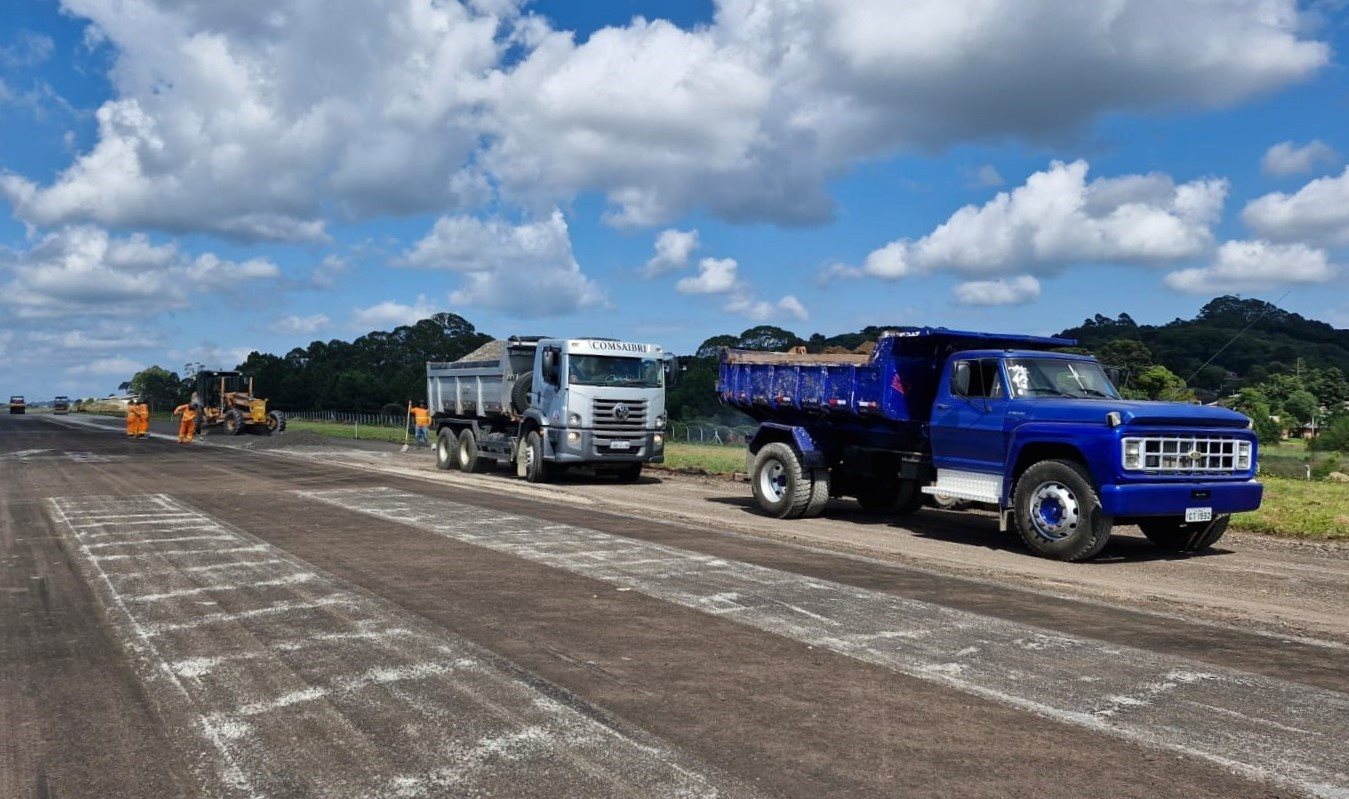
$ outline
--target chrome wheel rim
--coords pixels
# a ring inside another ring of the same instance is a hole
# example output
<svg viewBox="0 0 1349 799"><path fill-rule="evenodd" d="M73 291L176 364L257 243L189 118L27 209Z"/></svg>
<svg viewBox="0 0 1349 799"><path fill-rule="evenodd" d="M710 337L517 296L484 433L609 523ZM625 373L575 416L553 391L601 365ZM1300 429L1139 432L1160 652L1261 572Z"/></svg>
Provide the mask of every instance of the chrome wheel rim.
<svg viewBox="0 0 1349 799"><path fill-rule="evenodd" d="M448 447L446 440L443 438L439 438L437 450L438 459L443 463L448 463L450 459Z"/></svg>
<svg viewBox="0 0 1349 799"><path fill-rule="evenodd" d="M1034 491L1029 515L1036 534L1049 541L1059 541L1069 537L1076 532L1080 522L1080 504L1072 491L1065 484L1055 481L1048 481L1039 485Z"/></svg>
<svg viewBox="0 0 1349 799"><path fill-rule="evenodd" d="M530 442L526 441L524 456L526 472L531 472L534 468L536 456L534 445Z"/></svg>
<svg viewBox="0 0 1349 799"><path fill-rule="evenodd" d="M779 461L775 459L765 464L759 475L759 487L762 495L766 498L775 503L783 499L787 490L787 478L785 466Z"/></svg>

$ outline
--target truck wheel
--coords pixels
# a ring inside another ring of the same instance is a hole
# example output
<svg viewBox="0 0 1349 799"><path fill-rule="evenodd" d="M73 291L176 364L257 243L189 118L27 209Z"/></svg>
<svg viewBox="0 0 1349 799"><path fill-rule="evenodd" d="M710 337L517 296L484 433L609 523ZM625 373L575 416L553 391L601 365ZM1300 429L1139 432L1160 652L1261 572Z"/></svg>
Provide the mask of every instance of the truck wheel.
<svg viewBox="0 0 1349 799"><path fill-rule="evenodd" d="M830 497L831 485L831 475L828 468L816 468L811 470L811 493L806 507L802 513L800 518L814 518L819 516L825 508Z"/></svg>
<svg viewBox="0 0 1349 799"><path fill-rule="evenodd" d="M802 466L794 450L785 443L771 443L764 446L756 456L751 479L753 494L760 508L769 516L784 519L801 517L810 503L814 481Z"/></svg>
<svg viewBox="0 0 1349 799"><path fill-rule="evenodd" d="M224 423L226 433L232 435L241 435L244 431L245 426L242 414L236 410L231 410L227 412Z"/></svg>
<svg viewBox="0 0 1349 799"><path fill-rule="evenodd" d="M280 432L285 430L285 417L280 411L269 411L267 419L266 427L269 433L274 432Z"/></svg>
<svg viewBox="0 0 1349 799"><path fill-rule="evenodd" d="M1230 515L1219 515L1209 522L1185 523L1182 518L1167 517L1139 520L1139 527L1148 539L1158 547L1169 552L1197 552L1211 547L1225 534L1230 520Z"/></svg>
<svg viewBox="0 0 1349 799"><path fill-rule="evenodd" d="M443 470L449 470L453 467L456 445L455 440L448 428L442 428L438 433L435 447L436 457L436 468Z"/></svg>
<svg viewBox="0 0 1349 799"><path fill-rule="evenodd" d="M539 431L533 430L528 434L522 450L524 476L527 481L533 483L540 483L547 482L550 476L550 466L545 460L545 451L543 439Z"/></svg>
<svg viewBox="0 0 1349 799"><path fill-rule="evenodd" d="M1084 468L1075 462L1064 460L1050 460L1034 464L1021 475L1014 490L1013 505L1019 533L1028 547L1038 555L1063 561L1078 561L1088 559L1099 553L1109 538L1113 520L1104 514L1097 494Z"/></svg>
<svg viewBox="0 0 1349 799"><path fill-rule="evenodd" d="M530 406L529 395L532 389L533 379L533 374L525 374L518 378L511 388L511 402L512 408L518 415L524 415Z"/></svg>
<svg viewBox="0 0 1349 799"><path fill-rule="evenodd" d="M471 428L465 428L460 433L457 440L457 465L460 471L467 473L482 473L488 470L492 464L486 459L479 457L475 434Z"/></svg>
<svg viewBox="0 0 1349 799"><path fill-rule="evenodd" d="M643 463L632 463L624 466L612 472L619 482L628 483L634 483L639 480L643 470Z"/></svg>
<svg viewBox="0 0 1349 799"><path fill-rule="evenodd" d="M900 479L896 488L896 497L893 512L898 515L910 515L923 507L925 495L921 492L919 481L910 479Z"/></svg>

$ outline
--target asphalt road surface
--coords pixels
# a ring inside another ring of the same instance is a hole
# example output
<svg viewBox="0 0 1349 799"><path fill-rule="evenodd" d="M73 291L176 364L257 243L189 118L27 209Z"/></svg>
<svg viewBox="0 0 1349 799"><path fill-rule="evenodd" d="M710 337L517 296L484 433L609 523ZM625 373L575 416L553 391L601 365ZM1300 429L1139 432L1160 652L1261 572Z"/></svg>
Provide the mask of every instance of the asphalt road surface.
<svg viewBox="0 0 1349 799"><path fill-rule="evenodd" d="M1349 649L1336 633L1346 607L1245 596L1248 625L1111 600L1106 569L1137 576L1130 543L1102 564L1045 564L1013 549L991 548L1011 565L1002 579L979 542L989 521L952 514L937 517L948 528L926 562L856 555L863 547L843 515L788 539L758 526L735 498L744 486L656 476L634 487L580 478L557 487L526 486L503 475L462 476L426 469L426 453L212 438L190 448L166 437L128 441L114 423L42 416L0 417L0 797L1349 797ZM1239 547L1208 557L1143 567L1164 595L1171 572L1238 585L1279 550ZM1333 601L1343 559L1288 550L1294 568L1254 580L1304 580ZM947 550L985 553L977 577L941 567Z"/></svg>

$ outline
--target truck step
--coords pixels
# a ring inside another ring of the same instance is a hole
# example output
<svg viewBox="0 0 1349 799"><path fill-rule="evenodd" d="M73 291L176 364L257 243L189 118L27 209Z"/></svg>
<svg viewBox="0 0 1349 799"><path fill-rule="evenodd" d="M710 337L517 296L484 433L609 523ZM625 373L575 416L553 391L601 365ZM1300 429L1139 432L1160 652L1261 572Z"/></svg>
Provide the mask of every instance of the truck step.
<svg viewBox="0 0 1349 799"><path fill-rule="evenodd" d="M922 492L926 494L940 494L967 500L997 504L1000 500L1002 485L1002 476L998 474L990 474L958 470L938 469L938 477L935 485L922 487Z"/></svg>

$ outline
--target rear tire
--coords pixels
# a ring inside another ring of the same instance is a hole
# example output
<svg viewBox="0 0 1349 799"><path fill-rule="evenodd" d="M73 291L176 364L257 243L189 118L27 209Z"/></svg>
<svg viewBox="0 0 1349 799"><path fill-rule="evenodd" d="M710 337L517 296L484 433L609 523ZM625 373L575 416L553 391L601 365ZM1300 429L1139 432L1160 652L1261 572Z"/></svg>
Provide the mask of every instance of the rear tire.
<svg viewBox="0 0 1349 799"><path fill-rule="evenodd" d="M1138 525L1147 538L1155 545L1164 551L1180 553L1198 552L1210 547L1225 535L1230 519L1230 515L1219 515L1209 522L1185 523L1182 518L1166 517L1141 520Z"/></svg>
<svg viewBox="0 0 1349 799"><path fill-rule="evenodd" d="M284 415L278 411L269 411L266 426L269 433L274 432L283 432L286 427L286 421Z"/></svg>
<svg viewBox="0 0 1349 799"><path fill-rule="evenodd" d="M454 456L456 448L456 439L451 435L451 431L447 428L442 428L437 435L435 447L436 459L436 468L443 470L450 470L454 464Z"/></svg>
<svg viewBox="0 0 1349 799"><path fill-rule="evenodd" d="M1099 553L1108 540L1113 520L1104 514L1099 498L1084 467L1074 461L1050 460L1033 464L1019 477L1013 493L1013 507L1019 533L1027 546L1035 553L1044 557L1070 562L1089 559Z"/></svg>
<svg viewBox="0 0 1349 799"><path fill-rule="evenodd" d="M753 495L760 508L769 516L782 519L795 518L802 516L811 503L813 487L815 482L802 466L795 452L789 445L782 443L771 443L764 446L756 455L751 477Z"/></svg>
<svg viewBox="0 0 1349 799"><path fill-rule="evenodd" d="M476 436L471 428L465 428L460 433L457 439L457 465L460 471L467 473L481 473L487 471L491 464L489 460L479 457Z"/></svg>
<svg viewBox="0 0 1349 799"><path fill-rule="evenodd" d="M816 468L811 470L810 478L812 483L810 496L806 507L802 513L800 518L815 518L822 514L830 498L831 484L831 474L829 468Z"/></svg>

